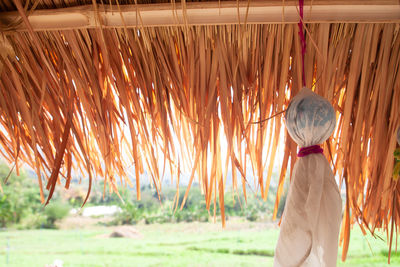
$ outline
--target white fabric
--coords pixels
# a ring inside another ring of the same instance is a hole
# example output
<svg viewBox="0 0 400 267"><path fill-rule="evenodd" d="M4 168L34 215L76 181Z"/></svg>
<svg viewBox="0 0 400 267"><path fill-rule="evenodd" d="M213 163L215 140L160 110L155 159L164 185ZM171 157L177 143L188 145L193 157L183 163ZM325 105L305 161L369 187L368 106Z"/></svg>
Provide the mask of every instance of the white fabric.
<svg viewBox="0 0 400 267"><path fill-rule="evenodd" d="M323 154L312 154L298 159L294 167L290 186L280 227L280 233L275 251L274 267L290 267L294 266L311 267L327 267L336 266L338 246L338 237L341 219L342 203L338 187L335 181L333 173L328 162ZM323 143L332 134L336 122L334 110L330 103L307 88L303 88L292 100L286 112L286 126L289 133L299 146L304 147Z"/></svg>
<svg viewBox="0 0 400 267"><path fill-rule="evenodd" d="M340 226L342 205L340 194L328 162L322 154L311 154L298 160L295 165L288 195L285 206L280 228L280 233L275 252L274 267L290 267L294 266L311 267L327 267L336 266L338 246L338 235Z"/></svg>
<svg viewBox="0 0 400 267"><path fill-rule="evenodd" d="M335 128L336 121L335 112L331 104L325 99L309 89L304 87L291 101L285 115L286 121L286 127L290 135L297 144L301 147L306 147L323 143L331 135Z"/></svg>

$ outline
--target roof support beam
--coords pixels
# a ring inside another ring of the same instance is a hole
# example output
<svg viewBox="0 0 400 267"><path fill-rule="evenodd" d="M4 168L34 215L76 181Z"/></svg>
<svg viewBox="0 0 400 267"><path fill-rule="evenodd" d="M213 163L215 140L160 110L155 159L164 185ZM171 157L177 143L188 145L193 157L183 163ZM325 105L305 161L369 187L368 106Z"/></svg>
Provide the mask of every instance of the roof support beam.
<svg viewBox="0 0 400 267"><path fill-rule="evenodd" d="M245 23L252 24L297 23L299 19L297 1L287 0L284 7L281 1L263 0L259 1L251 1L247 8L247 1L238 3L234 1L230 2L188 2L183 7L181 3L171 4L121 5L119 11L116 5L98 5L96 8L92 5L46 10L34 10L28 18L35 31L76 29L85 28L95 28L101 26L105 28L134 27L176 26L181 25L220 25ZM400 22L400 6L398 0L341 0L337 1L329 0L315 0L312 7L308 4L304 8L304 21L308 23L332 23L339 22L372 23ZM17 12L2 12L0 16L0 23L6 25L21 18ZM22 23L11 29L17 31L27 31L26 25Z"/></svg>

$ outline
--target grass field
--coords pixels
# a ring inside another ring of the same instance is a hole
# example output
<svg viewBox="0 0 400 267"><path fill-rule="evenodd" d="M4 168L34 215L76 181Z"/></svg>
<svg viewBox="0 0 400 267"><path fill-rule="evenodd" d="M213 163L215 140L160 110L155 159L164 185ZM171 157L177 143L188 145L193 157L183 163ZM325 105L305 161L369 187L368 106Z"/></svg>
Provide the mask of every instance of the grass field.
<svg viewBox="0 0 400 267"><path fill-rule="evenodd" d="M228 221L227 228L222 231L220 223L192 223L140 225L133 226L140 232L140 237L136 239L118 238L106 238L105 235L110 233L112 229L104 227L95 227L91 229L71 230L43 230L21 231L6 231L0 232L0 266L44 266L58 259L62 260L65 266L272 266L274 248L278 235L278 229L270 224ZM353 230L351 239L347 263L338 262L338 266L387 266L387 248L385 242L368 237L363 237L359 231ZM400 266L400 253L394 253L391 266Z"/></svg>

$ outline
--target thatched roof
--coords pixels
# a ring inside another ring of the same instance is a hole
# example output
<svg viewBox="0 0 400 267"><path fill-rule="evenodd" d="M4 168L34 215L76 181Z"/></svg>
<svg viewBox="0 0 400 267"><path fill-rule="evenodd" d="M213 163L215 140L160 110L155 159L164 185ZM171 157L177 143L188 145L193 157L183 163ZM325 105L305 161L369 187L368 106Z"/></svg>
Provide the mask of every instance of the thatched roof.
<svg viewBox="0 0 400 267"><path fill-rule="evenodd" d="M200 8L203 13L195 13L197 4L187 1L142 7L148 14L141 19L141 4L154 1L131 1L51 0L33 1L12 0L0 2L0 13L3 35L0 39L0 136L1 154L18 169L21 162L26 162L36 170L39 177L46 176L49 200L57 183L68 188L70 184L72 169L88 174L90 184L95 176L103 177L115 192L117 177L132 185L127 176L127 166L134 165L137 194L140 199L140 179L146 170L158 192L165 169L170 170L178 183L182 168L191 169L190 185L194 179L199 181L209 207L219 199L222 215L224 210L223 198L228 166L233 169L232 177L234 189L242 185L244 194L249 165L253 171L263 198L267 198L274 163L278 163L281 169L275 211L278 205L287 171L292 169L296 158L297 146L285 132L281 112L285 110L291 98L301 87L301 51L298 33L295 1L286 1L284 9L279 1L264 1L264 10L276 16L267 19L257 13L251 1L208 3ZM342 242L347 250L350 225L356 223L371 230L382 228L392 233L400 227L400 183L392 178L397 128L400 124L400 21L397 1L366 1L352 1L355 6L345 6L343 1L315 1L305 12L307 51L305 56L306 84L332 103L337 112L337 130L324 146L324 151L340 181L346 185L346 206L343 221ZM323 19L327 5L332 10L351 10L355 20L348 15L337 21L334 14ZM213 19L204 15L207 5L221 12ZM152 7L167 18L152 24ZM278 143L285 142L283 159L277 155ZM67 30L62 24L54 24L58 17L70 23ZM227 143L227 152L221 149L221 134ZM280 22L273 23L278 12L270 7L278 6ZM239 19L229 14L236 5ZM58 8L53 12L40 9Z"/></svg>

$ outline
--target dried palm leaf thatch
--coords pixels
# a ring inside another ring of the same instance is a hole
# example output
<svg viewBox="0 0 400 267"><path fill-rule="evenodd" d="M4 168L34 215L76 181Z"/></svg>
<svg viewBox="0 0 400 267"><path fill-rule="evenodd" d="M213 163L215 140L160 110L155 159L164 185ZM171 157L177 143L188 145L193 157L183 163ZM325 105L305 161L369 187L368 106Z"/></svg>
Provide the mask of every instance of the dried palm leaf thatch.
<svg viewBox="0 0 400 267"><path fill-rule="evenodd" d="M92 180L100 175L112 191L117 192L117 178L131 186L128 170L133 163L138 200L140 197L140 179L146 173L159 193L164 172L171 171L178 184L183 169L190 169L189 186L183 199L176 198L176 208L184 205L192 182L197 179L205 196L207 208L219 206L224 223L224 193L228 169L232 168L232 183L235 190L241 185L245 197L248 170L252 170L263 198L267 199L274 163L278 163L281 169L274 213L275 218L287 171L293 169L297 150L296 144L286 135L281 116L265 119L285 110L291 97L299 91L301 84L301 49L296 25L240 25L105 29L99 28L50 31L7 32L0 46L6 45L12 53L1 53L0 94L0 153L19 170L21 162L26 162L37 171L42 201L46 202L43 187L49 190L46 204L51 197L57 184L69 187L73 170L89 174L89 196ZM350 226L357 223L364 232L382 228L387 231L391 246L394 231L398 232L400 225L400 184L392 177L397 128L400 124L400 25L395 23L377 24L307 24L306 85L331 101L337 112L337 128L334 135L325 145L325 153L341 183L345 182L346 200L341 237L345 258L349 242ZM285 142L283 158L277 152L278 142ZM25 21L24 9L20 3L17 7ZM228 146L225 152L220 140L226 140ZM53 3L57 1L41 1L38 6ZM7 10L7 1L1 8ZM42 175L46 183L42 185Z"/></svg>

